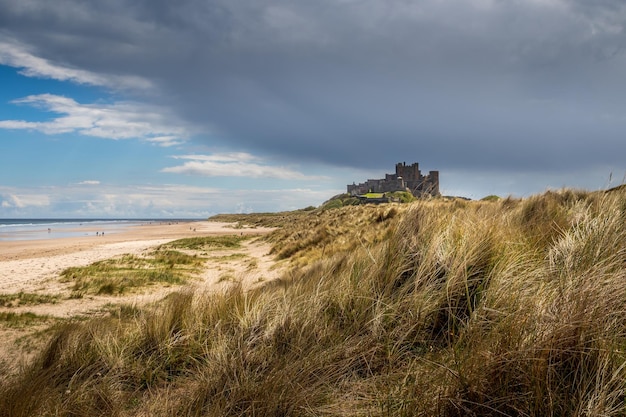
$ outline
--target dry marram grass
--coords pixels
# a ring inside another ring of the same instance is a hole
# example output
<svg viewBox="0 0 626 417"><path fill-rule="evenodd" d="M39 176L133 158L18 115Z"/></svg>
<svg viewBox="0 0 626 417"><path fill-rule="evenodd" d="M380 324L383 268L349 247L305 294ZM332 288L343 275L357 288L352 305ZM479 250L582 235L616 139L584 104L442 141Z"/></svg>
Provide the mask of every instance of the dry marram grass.
<svg viewBox="0 0 626 417"><path fill-rule="evenodd" d="M565 190L549 192L523 200L507 199L480 202L420 201L407 206L353 207L321 212L303 211L271 236L277 258L291 259L294 267L280 279L246 292L237 283L224 293L206 293L191 289L174 293L151 309L122 309L98 320L63 325L43 352L20 374L3 382L0 388L0 415L242 416L626 416L626 285L626 193L593 193Z"/></svg>

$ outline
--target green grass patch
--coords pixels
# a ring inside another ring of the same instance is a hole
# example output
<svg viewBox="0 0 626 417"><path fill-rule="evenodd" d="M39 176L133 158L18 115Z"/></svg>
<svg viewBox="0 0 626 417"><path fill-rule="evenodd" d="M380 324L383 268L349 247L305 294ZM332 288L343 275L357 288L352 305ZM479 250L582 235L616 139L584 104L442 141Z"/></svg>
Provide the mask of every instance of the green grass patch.
<svg viewBox="0 0 626 417"><path fill-rule="evenodd" d="M362 202L355 196L345 193L343 194L335 195L330 199L326 201L320 206L319 210L307 210L314 214L320 212L324 212L330 210L348 206L358 205Z"/></svg>
<svg viewBox="0 0 626 417"><path fill-rule="evenodd" d="M393 192L384 194L392 199L392 201L398 201L402 203L410 203L416 201L417 199L413 194L407 191L397 191Z"/></svg>
<svg viewBox="0 0 626 417"><path fill-rule="evenodd" d="M144 313L142 309L134 305L128 304L115 304L109 303L104 305L102 309L104 312L108 313L109 317L115 318L121 320L135 320L140 317Z"/></svg>
<svg viewBox="0 0 626 417"><path fill-rule="evenodd" d="M220 261L224 262L240 260L249 257L249 255L242 253L235 253L227 255L210 257L209 259L213 261Z"/></svg>
<svg viewBox="0 0 626 417"><path fill-rule="evenodd" d="M166 265L172 267L176 265L197 265L203 262L196 256L190 255L179 251L171 250L159 250L152 253L154 258L151 263L155 265ZM149 258L148 261L152 261Z"/></svg>
<svg viewBox="0 0 626 417"><path fill-rule="evenodd" d="M235 214L218 214L208 219L212 221L232 223L234 228L246 228L268 227L272 228L283 227L301 219L310 217L315 215L315 211L306 210L299 210L287 212L265 213Z"/></svg>
<svg viewBox="0 0 626 417"><path fill-rule="evenodd" d="M53 295L29 293L19 292L21 293L7 294L0 294L0 307L13 307L28 306L44 304L53 304L57 303L60 297L57 295Z"/></svg>
<svg viewBox="0 0 626 417"><path fill-rule="evenodd" d="M496 195L489 195L482 198L481 201L495 202L500 200L502 198Z"/></svg>
<svg viewBox="0 0 626 417"><path fill-rule="evenodd" d="M140 257L133 255L126 255L120 258L116 258L100 261L84 267L71 267L61 272L62 282L73 282L72 294L80 294L81 298L84 294L115 295L120 295L132 290L156 284L163 284L176 285L185 283L198 269L203 264L204 259L173 250L157 250L145 257Z"/></svg>
<svg viewBox="0 0 626 417"><path fill-rule="evenodd" d="M0 312L0 325L11 328L23 328L48 322L52 319L48 316L44 316L29 312L18 313L12 312Z"/></svg>
<svg viewBox="0 0 626 417"><path fill-rule="evenodd" d="M363 195L366 198L372 198L379 199L384 197L384 193L367 193Z"/></svg>
<svg viewBox="0 0 626 417"><path fill-rule="evenodd" d="M211 236L187 238L181 239L163 245L159 248L184 249L192 250L221 249L232 249L241 247L241 242L249 239L253 236L247 235L221 235L219 236Z"/></svg>

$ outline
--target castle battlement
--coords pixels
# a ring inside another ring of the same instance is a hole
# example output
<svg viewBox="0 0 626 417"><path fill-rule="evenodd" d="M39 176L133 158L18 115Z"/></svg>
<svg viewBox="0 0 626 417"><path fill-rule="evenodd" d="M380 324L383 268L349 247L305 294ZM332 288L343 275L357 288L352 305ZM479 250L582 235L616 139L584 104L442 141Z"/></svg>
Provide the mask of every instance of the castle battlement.
<svg viewBox="0 0 626 417"><path fill-rule="evenodd" d="M376 193L381 193L399 191L410 191L415 197L434 196L439 196L439 171L429 171L429 175L422 175L417 162L409 165L403 162L396 164L395 170L395 174L385 174L385 178L381 179L368 179L365 183L347 185L347 192L352 195L358 195L365 194L369 192Z"/></svg>

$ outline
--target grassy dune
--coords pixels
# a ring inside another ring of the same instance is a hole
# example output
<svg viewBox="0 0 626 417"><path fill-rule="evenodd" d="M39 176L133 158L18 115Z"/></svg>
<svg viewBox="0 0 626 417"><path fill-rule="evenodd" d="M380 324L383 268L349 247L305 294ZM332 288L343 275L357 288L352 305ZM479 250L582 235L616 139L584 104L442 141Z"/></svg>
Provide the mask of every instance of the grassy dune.
<svg viewBox="0 0 626 417"><path fill-rule="evenodd" d="M143 289L148 286L159 284L164 285L185 283L197 273L204 264L205 258L211 250L240 248L242 241L252 239L252 235L241 236L231 235L221 236L198 237L181 239L159 246L156 250L141 256L128 255L96 262L86 266L67 268L61 272L61 282L72 283L72 297L81 297L87 294L97 294L120 295L133 290ZM0 296L0 307L3 302L2 294Z"/></svg>
<svg viewBox="0 0 626 417"><path fill-rule="evenodd" d="M62 326L31 366L0 383L0 416L56 415L97 416L626 416L626 191L592 193L567 190L527 198L474 202L431 200L401 206L347 207L334 210L299 212L271 236L276 257L292 260L294 266L282 279L267 283L263 288L247 292L236 286L220 295L189 290L174 293L153 309L121 309L107 317Z"/></svg>
<svg viewBox="0 0 626 417"><path fill-rule="evenodd" d="M72 296L81 297L85 294L107 294L111 295L122 294L130 290L147 286L158 283L165 284L181 284L203 264L203 260L196 255L189 255L175 250L158 250L146 256L125 255L118 258L114 258L96 262L87 266L66 268L61 274L61 282L72 283Z"/></svg>
<svg viewBox="0 0 626 417"><path fill-rule="evenodd" d="M0 293L0 307L4 307L8 308L42 304L55 304L61 297L57 295L53 295L29 293L19 292L21 293L4 294Z"/></svg>

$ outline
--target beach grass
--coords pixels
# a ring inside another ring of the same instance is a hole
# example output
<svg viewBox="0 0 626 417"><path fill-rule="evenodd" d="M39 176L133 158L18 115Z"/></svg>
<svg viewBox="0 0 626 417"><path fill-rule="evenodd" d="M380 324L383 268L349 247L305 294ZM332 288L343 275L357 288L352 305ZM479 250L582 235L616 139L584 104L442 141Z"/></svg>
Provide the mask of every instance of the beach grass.
<svg viewBox="0 0 626 417"><path fill-rule="evenodd" d="M0 307L11 308L26 306L30 306L42 304L56 304L62 298L58 295L18 292L20 293L14 293L0 294Z"/></svg>
<svg viewBox="0 0 626 417"><path fill-rule="evenodd" d="M231 254L215 256L210 256L208 259L212 261L223 262L242 260L247 258L250 256L244 253L231 253Z"/></svg>
<svg viewBox="0 0 626 417"><path fill-rule="evenodd" d="M43 323L47 323L51 321L51 317L44 315L40 315L30 312L0 312L0 325L4 327L13 328L26 328L34 325L38 325Z"/></svg>
<svg viewBox="0 0 626 417"><path fill-rule="evenodd" d="M505 198L487 201L429 200L398 206L355 207L300 214L303 224L292 222L270 235L275 254L293 265L281 278L248 290L235 281L227 291L207 292L189 288L174 292L154 306L61 326L45 349L17 375L0 382L0 415L235 416L625 416L626 408L626 191L600 192L558 190L524 199Z"/></svg>
<svg viewBox="0 0 626 417"><path fill-rule="evenodd" d="M204 262L203 258L174 250L161 248L144 256L126 255L116 258L99 261L83 267L71 267L61 271L61 281L73 284L71 288L74 298L80 298L80 294L119 295L131 291L157 284L166 285L179 285L184 283L199 271Z"/></svg>
<svg viewBox="0 0 626 417"><path fill-rule="evenodd" d="M164 285L182 285L200 271L210 251L226 250L231 251L241 248L241 243L256 236L248 235L226 235L197 237L180 239L161 245L155 250L142 256L130 255L99 261L83 267L74 267L68 268L61 272L61 281L73 284L71 288L71 298L80 298L87 294L108 295L120 295L157 284ZM246 254L236 253L216 255L224 261L230 261L243 258Z"/></svg>
<svg viewBox="0 0 626 417"><path fill-rule="evenodd" d="M251 235L220 235L216 236L210 236L186 238L167 243L161 246L161 248L184 249L201 251L199 250L231 249L236 249L241 247L241 243L254 237L256 237Z"/></svg>
<svg viewBox="0 0 626 417"><path fill-rule="evenodd" d="M269 213L230 214L220 214L210 217L209 220L213 221L231 223L235 229L264 227L273 228L282 228L307 216L315 210L296 210L296 211Z"/></svg>

